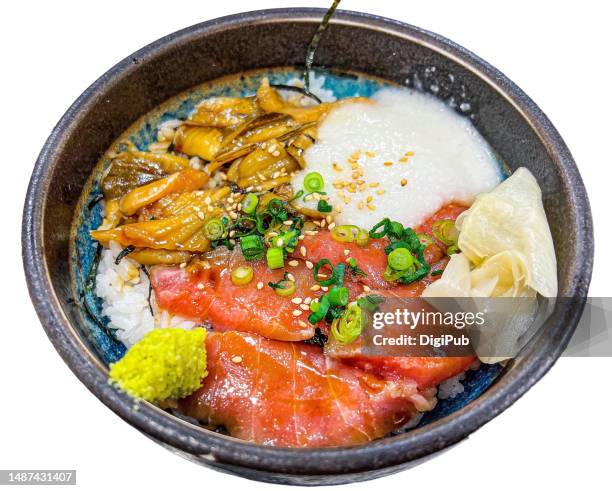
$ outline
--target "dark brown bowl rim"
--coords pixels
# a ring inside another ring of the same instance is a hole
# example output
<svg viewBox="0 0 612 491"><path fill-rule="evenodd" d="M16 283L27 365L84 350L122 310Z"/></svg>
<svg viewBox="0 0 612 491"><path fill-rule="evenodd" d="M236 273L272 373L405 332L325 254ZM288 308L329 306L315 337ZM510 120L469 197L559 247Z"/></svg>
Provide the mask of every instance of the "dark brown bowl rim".
<svg viewBox="0 0 612 491"><path fill-rule="evenodd" d="M297 8L254 11L220 18L192 26L161 38L124 59L95 81L71 106L52 131L37 160L26 196L23 218L22 238L24 267L31 298L48 337L73 372L100 400L127 422L163 443L202 458L263 471L296 475L324 475L374 471L424 457L461 440L510 406L550 369L567 344L581 315L583 303L573 309L557 309L548 321L547 335L537 337L521 358L515 361L516 367L478 399L451 415L409 433L353 447L318 449L291 449L260 446L205 430L180 420L149 404L141 404L136 412L131 398L107 383L107 377L100 365L76 338L55 294L44 257L43 233L44 197L48 192L52 173L66 137L79 123L79 115L97 102L97 95L116 79L133 69L133 59L147 60L148 55L182 45L206 32L222 30L248 24L278 22L319 22L324 9ZM394 20L363 13L339 11L332 21L381 31L404 38L440 52L466 67L493 87L521 113L547 148L557 167L561 179L571 191L571 200L576 219L568 225L575 235L577 254L571 267L575 278L570 287L569 296L586 297L592 270L593 246L592 220L585 188L571 154L551 122L526 94L498 70L457 44L436 34Z"/></svg>

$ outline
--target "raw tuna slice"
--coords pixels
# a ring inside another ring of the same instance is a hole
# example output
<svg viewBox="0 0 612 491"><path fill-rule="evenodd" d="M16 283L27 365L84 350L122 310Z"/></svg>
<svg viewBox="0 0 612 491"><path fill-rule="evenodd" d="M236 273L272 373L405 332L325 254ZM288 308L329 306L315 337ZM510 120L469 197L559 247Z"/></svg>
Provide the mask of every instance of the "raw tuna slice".
<svg viewBox="0 0 612 491"><path fill-rule="evenodd" d="M315 333L314 327L307 320L309 311L301 308L299 304L291 303L293 298L316 298L323 293L309 290L315 284L312 271L306 267L304 260L298 259L298 266L286 266L296 280L296 292L288 297L279 296L267 283L282 280L284 269L270 270L264 260L246 263L240 251L236 249L233 253L218 251L209 263L211 267L207 269L199 268L194 271L172 266L157 266L151 269L151 279L156 301L159 307L172 313L197 322L209 322L213 328L221 331L232 330L256 333L272 339L287 341L298 341L312 338ZM231 270L242 265L248 265L254 269L254 278L249 284L240 286L234 285L231 280ZM363 290L357 283L349 281L350 299L356 298ZM301 311L301 315L295 315L296 311ZM263 285L260 289L258 283Z"/></svg>
<svg viewBox="0 0 612 491"><path fill-rule="evenodd" d="M353 243L342 243L332 239L330 231L322 230L317 235L307 236L299 243L306 248L306 257L314 263L324 258L329 259L332 263L345 262L348 257L355 259L359 267L364 270L366 276L360 277L360 281L372 288L381 289L398 288L398 295L405 288L408 292L415 291L419 296L427 283L416 283L407 288L403 286L396 287L384 280L383 275L387 265L387 257L384 252L384 248L389 244L387 239L374 239L366 246L359 246ZM442 208L420 226L414 230L418 233L426 233L432 237L431 227L435 221L445 219L455 220L460 213L467 208L452 203ZM445 246L434 239L434 243L427 247L425 251L425 257L428 263L432 265L432 271L435 270L434 264L443 258ZM300 251L296 249L294 256L301 257Z"/></svg>
<svg viewBox="0 0 612 491"><path fill-rule="evenodd" d="M290 343L271 340L255 335L236 332L210 333L207 340L208 375L199 390L179 403L179 410L209 425L223 425L232 436L260 444L295 447L315 447L338 446L367 442L380 437L404 425L418 412L433 408L433 400L418 392L415 381L386 381L375 375L325 358L320 348L300 343Z"/></svg>

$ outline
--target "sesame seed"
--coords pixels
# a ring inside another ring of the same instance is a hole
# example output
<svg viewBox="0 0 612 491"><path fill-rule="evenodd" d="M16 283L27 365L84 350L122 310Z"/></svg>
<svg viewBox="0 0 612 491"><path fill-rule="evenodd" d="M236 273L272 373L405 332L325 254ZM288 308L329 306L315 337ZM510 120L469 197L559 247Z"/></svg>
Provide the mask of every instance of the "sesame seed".
<svg viewBox="0 0 612 491"><path fill-rule="evenodd" d="M314 266L312 262L310 261L305 261L305 264L308 269L313 269Z"/></svg>
<svg viewBox="0 0 612 491"><path fill-rule="evenodd" d="M373 182L368 185L368 186L372 188L375 188L379 186L381 184L378 182Z"/></svg>
<svg viewBox="0 0 612 491"><path fill-rule="evenodd" d="M335 222L333 222L329 224L327 228L329 229L327 230L331 230L334 229L336 225Z"/></svg>
<svg viewBox="0 0 612 491"><path fill-rule="evenodd" d="M359 202L358 205L358 209L362 210L363 208L364 210L365 204L364 202L363 202Z"/></svg>
<svg viewBox="0 0 612 491"><path fill-rule="evenodd" d="M198 283L197 286L197 288L201 290L204 289L204 284L202 283Z"/></svg>
<svg viewBox="0 0 612 491"><path fill-rule="evenodd" d="M283 242L282 238L280 238L276 240L276 243L275 241L277 247L282 247L284 243Z"/></svg>
<svg viewBox="0 0 612 491"><path fill-rule="evenodd" d="M325 286L321 286L321 290L325 292L327 292L329 289L329 287Z"/></svg>
<svg viewBox="0 0 612 491"><path fill-rule="evenodd" d="M307 252L306 248L305 246L301 246L300 248L300 252L302 256L306 256Z"/></svg>
<svg viewBox="0 0 612 491"><path fill-rule="evenodd" d="M305 311L309 310L309 305L304 303L300 305L300 308Z"/></svg>
<svg viewBox="0 0 612 491"><path fill-rule="evenodd" d="M376 193L378 195L383 195L387 192L384 190L377 190Z"/></svg>
<svg viewBox="0 0 612 491"><path fill-rule="evenodd" d="M289 226L293 224L293 222L291 220L287 220L283 222L284 225L288 225Z"/></svg>
<svg viewBox="0 0 612 491"><path fill-rule="evenodd" d="M313 236L317 234L317 232L313 230L308 230L303 232L306 233L304 234L311 236Z"/></svg>
<svg viewBox="0 0 612 491"><path fill-rule="evenodd" d="M376 208L376 206L370 203L368 203L367 206L369 210L374 211Z"/></svg>
<svg viewBox="0 0 612 491"><path fill-rule="evenodd" d="M280 155L280 151L276 150L277 151L274 151L272 155L275 157L279 157Z"/></svg>
<svg viewBox="0 0 612 491"><path fill-rule="evenodd" d="M296 297L291 299L291 302L298 305L302 303L302 298L298 297Z"/></svg>
<svg viewBox="0 0 612 491"><path fill-rule="evenodd" d="M214 207L210 205L207 206L207 210L208 212L212 212L214 211Z"/></svg>
<svg viewBox="0 0 612 491"><path fill-rule="evenodd" d="M366 200L368 203L372 202L373 198L371 195L368 195L366 199Z"/></svg>
<svg viewBox="0 0 612 491"><path fill-rule="evenodd" d="M386 161L388 162L384 162L384 166L392 166L393 164L393 162Z"/></svg>
<svg viewBox="0 0 612 491"><path fill-rule="evenodd" d="M329 225L332 221L332 219L331 215L327 215L325 218L325 219Z"/></svg>
<svg viewBox="0 0 612 491"><path fill-rule="evenodd" d="M308 326L304 321L300 320L299 319L298 323L300 326L300 327L306 328L304 327L308 327Z"/></svg>
<svg viewBox="0 0 612 491"><path fill-rule="evenodd" d="M199 211L197 213L198 218L201 218L199 219L204 220L205 216L203 212Z"/></svg>
<svg viewBox="0 0 612 491"><path fill-rule="evenodd" d="M303 311L299 310L298 311L297 309L292 312L293 316L299 316L301 315Z"/></svg>
<svg viewBox="0 0 612 491"><path fill-rule="evenodd" d="M182 263L178 266L182 269L184 269L186 267L186 263L184 262Z"/></svg>
<svg viewBox="0 0 612 491"><path fill-rule="evenodd" d="M264 285L264 283L260 281L261 282L258 282L256 286L258 290L259 290L263 289Z"/></svg>
<svg viewBox="0 0 612 491"><path fill-rule="evenodd" d="M371 292L371 288L369 286L365 285L363 285L363 288L364 292Z"/></svg>
<svg viewBox="0 0 612 491"><path fill-rule="evenodd" d="M406 186L407 185L407 181L404 177L403 179L401 179L400 183L402 187Z"/></svg>
<svg viewBox="0 0 612 491"><path fill-rule="evenodd" d="M294 282L296 281L294 276L290 273L287 273L287 277L290 281Z"/></svg>
<svg viewBox="0 0 612 491"><path fill-rule="evenodd" d="M208 196L204 199L204 203L207 205L210 205L212 202L212 200L210 196Z"/></svg>
<svg viewBox="0 0 612 491"><path fill-rule="evenodd" d="M345 256L348 256L350 254L350 250L348 249L344 249L343 252Z"/></svg>
<svg viewBox="0 0 612 491"><path fill-rule="evenodd" d="M231 361L235 363L241 363L243 360L241 356L236 355L231 358Z"/></svg>
<svg viewBox="0 0 612 491"><path fill-rule="evenodd" d="M312 291L317 291L321 289L321 286L317 284L316 284L310 287L311 292Z"/></svg>
<svg viewBox="0 0 612 491"><path fill-rule="evenodd" d="M236 212L232 211L229 212L230 217L234 220L238 218L238 216Z"/></svg>
<svg viewBox="0 0 612 491"><path fill-rule="evenodd" d="M296 260L292 260L288 262L289 266L295 267L298 266L299 262Z"/></svg>
<svg viewBox="0 0 612 491"><path fill-rule="evenodd" d="M365 152L367 157L371 158L375 156L376 155L375 152L369 151L367 151Z"/></svg>

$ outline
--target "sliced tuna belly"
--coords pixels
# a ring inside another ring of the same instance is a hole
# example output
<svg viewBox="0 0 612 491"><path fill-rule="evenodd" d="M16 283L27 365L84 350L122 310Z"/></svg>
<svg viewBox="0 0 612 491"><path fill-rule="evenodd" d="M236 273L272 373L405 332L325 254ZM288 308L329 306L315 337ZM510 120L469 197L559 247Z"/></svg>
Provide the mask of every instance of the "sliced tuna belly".
<svg viewBox="0 0 612 491"><path fill-rule="evenodd" d="M223 425L232 436L260 444L293 447L322 447L347 445L371 441L405 425L420 410L432 409L434 401L420 393L415 382L385 380L374 374L326 358L319 347L304 344L275 341L257 335L236 332L210 333L207 340L208 374L199 390L179 403L179 408L185 415L193 417L208 425Z"/></svg>

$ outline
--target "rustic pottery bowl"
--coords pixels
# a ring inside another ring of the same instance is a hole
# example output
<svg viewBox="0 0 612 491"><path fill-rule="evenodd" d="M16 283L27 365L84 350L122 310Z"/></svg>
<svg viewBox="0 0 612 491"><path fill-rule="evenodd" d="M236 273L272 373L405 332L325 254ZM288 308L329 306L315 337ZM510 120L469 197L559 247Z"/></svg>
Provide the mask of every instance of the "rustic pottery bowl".
<svg viewBox="0 0 612 491"><path fill-rule="evenodd" d="M411 431L355 447L310 450L265 447L245 442L199 427L144 402L134 411L134 400L107 383L108 350L100 344L100 333L94 333L76 299L69 266L71 225L80 205L79 198L93 167L113 141L143 115L180 92L213 79L252 70L302 65L307 44L324 12L319 9L282 9L245 13L202 23L169 35L131 55L104 74L75 101L51 133L36 163L26 198L23 222L23 258L30 294L41 321L54 346L80 380L120 417L169 449L195 462L253 479L279 483L314 485L344 483L378 477L410 467L463 439L512 404L550 369L569 341L582 311L592 271L593 245L591 216L584 186L570 152L546 116L516 85L487 63L444 37L391 20L359 13L337 12L316 55L316 65L338 74L359 73L396 84L408 85L434 94L471 119L511 169L528 166L540 184L558 258L559 296L578 300L561 303L517 359L505 366L483 371L457 403L446 403L434 416Z"/></svg>

